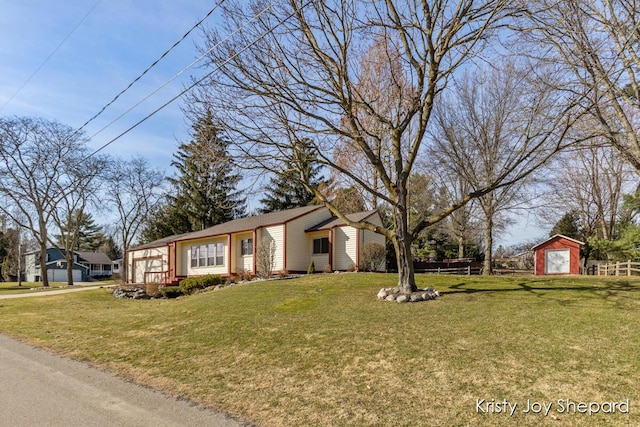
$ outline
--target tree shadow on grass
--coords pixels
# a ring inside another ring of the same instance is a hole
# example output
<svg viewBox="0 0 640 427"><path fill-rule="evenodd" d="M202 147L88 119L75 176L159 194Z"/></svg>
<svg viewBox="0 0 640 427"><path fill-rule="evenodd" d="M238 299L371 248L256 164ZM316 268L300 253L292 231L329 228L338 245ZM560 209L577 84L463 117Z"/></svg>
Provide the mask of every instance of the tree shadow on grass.
<svg viewBox="0 0 640 427"><path fill-rule="evenodd" d="M494 288L486 287L477 287L477 283L469 283L463 282L449 286L447 290L440 291L440 295L471 294L491 294L516 293L528 293L538 298L554 300L561 305L570 305L578 298L571 298L571 294L558 294L558 292L574 292L579 293L575 296L586 296L593 297L604 300L615 300L617 305L623 308L629 308L620 304L624 299L628 302L640 302L640 284L631 282L624 280L618 280L609 282L598 282L591 285L558 285L548 282L538 282L522 282L514 284L513 287L498 287Z"/></svg>

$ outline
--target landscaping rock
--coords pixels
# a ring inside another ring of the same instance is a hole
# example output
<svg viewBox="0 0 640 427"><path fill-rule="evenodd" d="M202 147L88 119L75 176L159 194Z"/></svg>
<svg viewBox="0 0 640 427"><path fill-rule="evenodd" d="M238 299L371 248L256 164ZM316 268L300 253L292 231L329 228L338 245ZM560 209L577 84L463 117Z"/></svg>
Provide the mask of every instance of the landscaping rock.
<svg viewBox="0 0 640 427"><path fill-rule="evenodd" d="M396 300L397 303L404 303L408 302L410 297L407 295L401 295L397 297Z"/></svg>
<svg viewBox="0 0 640 427"><path fill-rule="evenodd" d="M427 301L435 299L440 296L439 292L432 288L419 289L415 292L408 294L401 294L394 288L383 288L377 293L377 298L381 300L391 301L395 301L399 303Z"/></svg>

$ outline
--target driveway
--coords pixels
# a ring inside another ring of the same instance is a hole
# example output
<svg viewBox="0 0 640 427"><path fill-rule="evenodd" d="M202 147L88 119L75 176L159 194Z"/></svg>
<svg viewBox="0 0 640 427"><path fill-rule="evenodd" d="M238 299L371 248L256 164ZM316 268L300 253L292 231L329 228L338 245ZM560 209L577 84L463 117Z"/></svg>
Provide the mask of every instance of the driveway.
<svg viewBox="0 0 640 427"><path fill-rule="evenodd" d="M38 297L83 291L105 288L111 286L106 286L96 285L95 283L87 282L76 283L73 287L68 287L61 289L52 288L52 290L45 290L37 292L24 293L18 294L14 294L0 295L0 299L12 299L17 298Z"/></svg>
<svg viewBox="0 0 640 427"><path fill-rule="evenodd" d="M221 413L199 408L189 402L174 399L153 390L135 385L109 373L95 369L86 364L66 359L42 349L38 349L0 334L0 401L2 405L2 419L0 426L93 426L97 427L132 426L191 426L234 427L245 425Z"/></svg>

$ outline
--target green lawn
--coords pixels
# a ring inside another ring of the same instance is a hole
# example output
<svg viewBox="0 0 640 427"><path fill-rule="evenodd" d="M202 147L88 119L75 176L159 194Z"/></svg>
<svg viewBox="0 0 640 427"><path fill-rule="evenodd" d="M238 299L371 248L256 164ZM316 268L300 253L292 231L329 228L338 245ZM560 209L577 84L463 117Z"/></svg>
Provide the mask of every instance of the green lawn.
<svg viewBox="0 0 640 427"><path fill-rule="evenodd" d="M433 286L444 294L437 300L406 305L375 300L379 288L392 286L396 279L391 275L363 274L327 275L272 282L251 283L174 300L128 301L114 299L107 289L43 298L0 300L0 331L111 370L127 378L227 411L263 426L319 426L594 425L640 425L640 281L588 278L495 278L419 276L421 286ZM567 401L604 403L630 401L629 413L602 414L566 413ZM513 416L503 413L480 413L477 405L505 401L518 405ZM553 404L548 415L523 413L527 400Z"/></svg>
<svg viewBox="0 0 640 427"><path fill-rule="evenodd" d="M67 282L49 282L49 289L42 288L42 282L22 282L20 286L17 282L0 282L0 295L16 294L36 292L46 292L46 291L63 289L68 287ZM100 281L93 282L97 286L106 286L114 284L118 281L115 280L106 280Z"/></svg>

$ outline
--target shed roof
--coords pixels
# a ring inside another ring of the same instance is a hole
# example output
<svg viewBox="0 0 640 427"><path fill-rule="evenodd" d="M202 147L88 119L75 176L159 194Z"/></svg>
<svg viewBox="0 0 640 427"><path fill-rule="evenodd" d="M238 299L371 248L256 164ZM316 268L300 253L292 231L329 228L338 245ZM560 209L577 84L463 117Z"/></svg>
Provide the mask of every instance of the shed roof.
<svg viewBox="0 0 640 427"><path fill-rule="evenodd" d="M554 240L557 240L561 238L571 241L580 245L584 245L585 243L580 241L560 234L556 234L548 239L534 246L532 250L538 249L537 248L546 244Z"/></svg>

